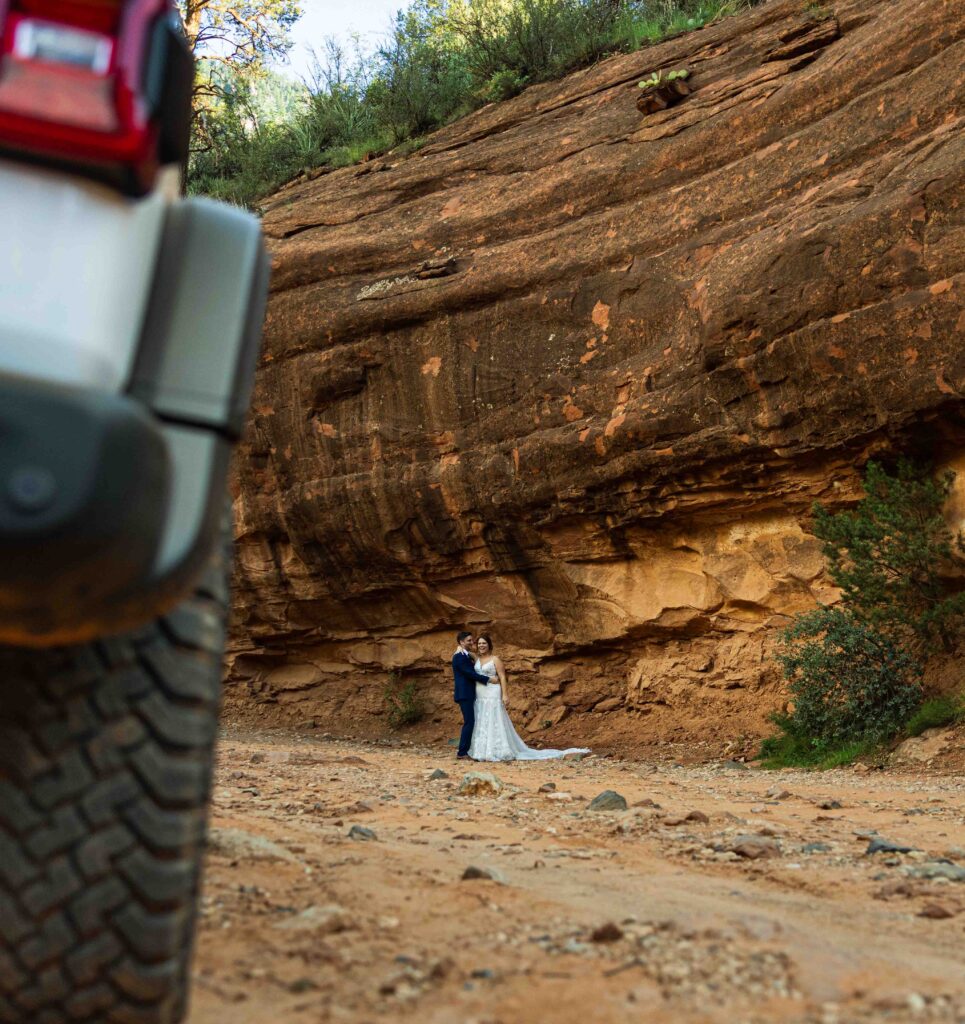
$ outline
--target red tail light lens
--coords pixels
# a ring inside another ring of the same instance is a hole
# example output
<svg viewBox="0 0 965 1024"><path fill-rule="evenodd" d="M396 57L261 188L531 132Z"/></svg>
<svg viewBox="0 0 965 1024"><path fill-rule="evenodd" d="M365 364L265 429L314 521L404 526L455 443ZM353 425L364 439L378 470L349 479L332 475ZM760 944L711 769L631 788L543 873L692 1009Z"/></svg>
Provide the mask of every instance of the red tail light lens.
<svg viewBox="0 0 965 1024"><path fill-rule="evenodd" d="M73 2L62 0L14 0L6 10L0 0L0 152L63 166L107 179L135 195L151 189L159 164L186 158L192 62L167 0L96 0Z"/></svg>

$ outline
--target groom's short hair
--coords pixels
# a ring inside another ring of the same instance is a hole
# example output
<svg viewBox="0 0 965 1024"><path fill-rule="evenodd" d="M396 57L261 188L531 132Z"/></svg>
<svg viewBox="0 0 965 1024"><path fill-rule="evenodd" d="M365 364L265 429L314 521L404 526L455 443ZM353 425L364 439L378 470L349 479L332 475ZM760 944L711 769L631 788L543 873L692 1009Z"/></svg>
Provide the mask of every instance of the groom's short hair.
<svg viewBox="0 0 965 1024"><path fill-rule="evenodd" d="M457 644L461 644L466 637L471 637L472 635L471 631L467 631L463 630L465 631L460 631L457 635Z"/></svg>

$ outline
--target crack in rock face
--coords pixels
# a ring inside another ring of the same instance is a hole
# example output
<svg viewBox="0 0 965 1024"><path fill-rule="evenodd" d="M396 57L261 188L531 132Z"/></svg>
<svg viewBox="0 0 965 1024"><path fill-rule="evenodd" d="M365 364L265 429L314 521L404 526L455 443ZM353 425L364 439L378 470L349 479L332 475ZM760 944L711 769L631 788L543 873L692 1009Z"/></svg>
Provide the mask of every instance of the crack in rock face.
<svg viewBox="0 0 965 1024"><path fill-rule="evenodd" d="M962 426L965 383L965 245L961 211L965 166L961 12L943 0L846 0L809 22L797 2L776 2L524 92L439 130L419 152L289 185L264 205L274 268L264 350L246 437L236 462L237 559L228 712L380 736L388 726L381 695L389 672L413 683L424 701L420 736L444 739L453 713L448 664L458 629L489 631L509 672L509 710L530 744L631 745L711 737L722 743L761 733L782 695L772 647L788 617L836 598L811 528L814 501L840 509L857 498L864 460L925 451L941 466L965 469ZM656 69L685 69L690 94L677 105L640 118L637 83ZM960 480L948 511L953 527L965 518L965 490Z"/></svg>

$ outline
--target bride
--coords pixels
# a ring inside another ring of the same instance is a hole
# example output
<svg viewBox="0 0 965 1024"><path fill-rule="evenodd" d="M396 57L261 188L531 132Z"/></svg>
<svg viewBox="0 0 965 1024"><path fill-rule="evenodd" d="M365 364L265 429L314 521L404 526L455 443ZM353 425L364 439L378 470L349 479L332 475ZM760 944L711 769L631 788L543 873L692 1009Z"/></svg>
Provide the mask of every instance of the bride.
<svg viewBox="0 0 965 1024"><path fill-rule="evenodd" d="M589 753L588 748L550 749L534 749L527 746L515 731L504 702L507 679L501 660L493 654L494 647L490 636L482 634L477 641L476 671L498 682L476 684L475 723L468 757L478 761L539 760L559 758L571 753Z"/></svg>

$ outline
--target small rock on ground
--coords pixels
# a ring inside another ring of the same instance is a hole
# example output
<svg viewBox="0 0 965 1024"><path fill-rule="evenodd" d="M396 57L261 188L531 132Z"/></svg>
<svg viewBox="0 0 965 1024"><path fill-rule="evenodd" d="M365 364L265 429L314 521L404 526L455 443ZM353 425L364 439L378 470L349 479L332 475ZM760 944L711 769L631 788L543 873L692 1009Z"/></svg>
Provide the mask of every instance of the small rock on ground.
<svg viewBox="0 0 965 1024"><path fill-rule="evenodd" d="M704 824L709 823L709 817L704 812L697 810L693 810L679 815L671 815L663 820L664 825L675 826L683 824L687 822L703 823Z"/></svg>
<svg viewBox="0 0 965 1024"><path fill-rule="evenodd" d="M503 790L503 784L494 774L487 772L469 772L464 777L458 789L459 794L465 796L497 796Z"/></svg>
<svg viewBox="0 0 965 1024"><path fill-rule="evenodd" d="M312 906L291 918L281 921L275 926L284 930L297 931L310 931L319 935L339 933L350 929L354 925L351 917L342 907L334 905Z"/></svg>
<svg viewBox="0 0 965 1024"><path fill-rule="evenodd" d="M753 860L777 857L781 857L781 848L778 842L772 838L760 835L738 835L732 840L716 848L723 852L732 852L743 858Z"/></svg>
<svg viewBox="0 0 965 1024"><path fill-rule="evenodd" d="M905 869L905 873L911 877L922 879L946 879L953 882L965 882L965 868L957 865L941 861L936 861L913 866Z"/></svg>
<svg viewBox="0 0 965 1024"><path fill-rule="evenodd" d="M867 856L879 853L909 853L913 851L913 847L894 842L882 837L873 837L870 842L865 852Z"/></svg>
<svg viewBox="0 0 965 1024"><path fill-rule="evenodd" d="M593 799L588 806L588 809L594 811L613 811L626 810L628 806L626 799L617 792L610 790L605 790Z"/></svg>
<svg viewBox="0 0 965 1024"><path fill-rule="evenodd" d="M350 829L348 834L350 838L354 840L369 841L377 839L376 833L371 829L358 825L353 825Z"/></svg>
<svg viewBox="0 0 965 1024"><path fill-rule="evenodd" d="M608 922L594 930L591 935L592 941L598 943L608 943L618 941L624 937L624 933L622 929L613 922Z"/></svg>
<svg viewBox="0 0 965 1024"><path fill-rule="evenodd" d="M941 904L931 903L925 905L917 916L938 920L954 917L956 912Z"/></svg>
<svg viewBox="0 0 965 1024"><path fill-rule="evenodd" d="M274 841L239 829L231 828L211 827L207 838L208 848L212 851L234 859L275 860L293 861L297 859L286 849Z"/></svg>
<svg viewBox="0 0 965 1024"><path fill-rule="evenodd" d="M505 877L495 869L470 865L465 870L462 875L462 880L490 880L501 884L505 884Z"/></svg>

